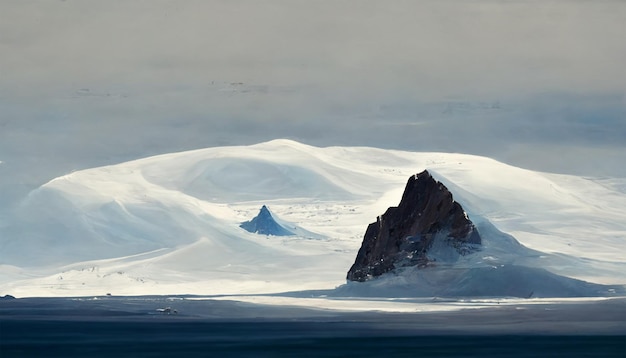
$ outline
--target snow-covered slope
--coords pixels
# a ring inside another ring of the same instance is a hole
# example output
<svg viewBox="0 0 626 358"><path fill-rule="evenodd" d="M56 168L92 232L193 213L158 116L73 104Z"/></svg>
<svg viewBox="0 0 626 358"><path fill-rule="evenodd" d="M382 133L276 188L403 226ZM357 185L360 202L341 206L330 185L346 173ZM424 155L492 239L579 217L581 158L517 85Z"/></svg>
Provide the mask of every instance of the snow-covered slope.
<svg viewBox="0 0 626 358"><path fill-rule="evenodd" d="M536 266L561 275L602 283L625 284L626 258L626 180L617 178L586 178L540 173L513 167L488 158L459 154L405 152L359 147L313 147L287 140L277 140L252 146L212 148L157 156L116 165L75 172L55 179L30 193L7 227L0 228L0 296L65 295L183 293L253 293L332 288L345 282L345 274L353 261L368 223L390 206L397 204L408 176L427 169L451 190L480 230L508 233L528 248L511 249L517 242L493 239L490 255L474 256L467 264L477 267L504 262ZM280 218L318 236L316 241L304 236L267 237L241 230L239 224L255 216L260 206L268 204Z"/></svg>

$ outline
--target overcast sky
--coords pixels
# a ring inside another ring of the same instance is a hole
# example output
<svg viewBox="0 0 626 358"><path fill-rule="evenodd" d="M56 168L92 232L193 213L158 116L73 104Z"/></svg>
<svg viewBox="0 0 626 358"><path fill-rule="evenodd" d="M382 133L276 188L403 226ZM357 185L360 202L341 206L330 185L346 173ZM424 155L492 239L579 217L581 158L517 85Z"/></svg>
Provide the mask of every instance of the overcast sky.
<svg viewBox="0 0 626 358"><path fill-rule="evenodd" d="M0 162L0 195L9 199L23 191L69 171L161 153L228 144L250 144L277 138L289 138L315 145L362 145L411 150L462 152L488 156L527 168L565 173L626 176L626 1L470 1L273 0L175 1L4 0L0 2Z"/></svg>

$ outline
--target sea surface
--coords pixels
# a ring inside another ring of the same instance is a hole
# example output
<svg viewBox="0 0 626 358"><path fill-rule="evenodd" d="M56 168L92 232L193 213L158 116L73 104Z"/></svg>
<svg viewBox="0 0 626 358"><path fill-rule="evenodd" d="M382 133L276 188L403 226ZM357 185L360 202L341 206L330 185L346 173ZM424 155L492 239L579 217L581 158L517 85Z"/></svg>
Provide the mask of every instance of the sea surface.
<svg viewBox="0 0 626 358"><path fill-rule="evenodd" d="M554 321L556 316L546 316L544 320L529 317L530 326L518 321L520 316L511 316L511 321L496 319L487 312L461 312L431 313L425 315L372 313L362 314L343 314L261 307L230 302L172 302L175 306L184 308L176 313L152 309L165 301L112 300L107 303L58 299L21 299L0 302L0 357L233 357L533 357L626 357L626 338L622 313L623 301L595 311L614 310L614 322L590 320L589 329L568 330ZM576 320L572 325L581 326Z"/></svg>

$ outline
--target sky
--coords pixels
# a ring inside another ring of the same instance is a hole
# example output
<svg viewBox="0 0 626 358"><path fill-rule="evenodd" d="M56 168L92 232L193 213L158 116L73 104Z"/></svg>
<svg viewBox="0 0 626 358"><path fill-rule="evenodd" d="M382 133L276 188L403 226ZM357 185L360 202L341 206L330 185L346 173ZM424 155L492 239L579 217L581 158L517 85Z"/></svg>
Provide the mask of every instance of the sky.
<svg viewBox="0 0 626 358"><path fill-rule="evenodd" d="M626 176L626 5L625 1L499 1L477 0L456 1L290 0L188 0L184 1L2 0L0 8L0 200L13 203L29 191L55 177L76 170L175 151L225 145L247 145L277 138L288 138L317 146L354 145L408 150L458 152L483 155L529 169L589 176Z"/></svg>

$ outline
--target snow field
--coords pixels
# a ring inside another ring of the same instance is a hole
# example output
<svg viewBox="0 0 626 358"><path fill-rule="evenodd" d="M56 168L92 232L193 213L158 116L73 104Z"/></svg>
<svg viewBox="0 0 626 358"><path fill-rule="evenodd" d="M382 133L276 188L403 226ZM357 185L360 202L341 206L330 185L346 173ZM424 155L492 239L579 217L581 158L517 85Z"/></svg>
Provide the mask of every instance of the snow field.
<svg viewBox="0 0 626 358"><path fill-rule="evenodd" d="M624 284L626 248L626 180L615 178L585 178L534 172L514 167L486 158L461 154L403 152L361 147L313 147L287 140L277 140L252 146L211 148L163 155L73 173L57 178L30 193L8 226L0 229L0 293L18 296L70 296L101 295L107 292L121 295L160 294L254 294L334 288L345 283L345 274L354 260L367 225L390 206L397 205L408 177L426 168L449 188L480 229L488 232L484 250L458 262L469 269L507 263L530 265L563 275L601 283ZM314 240L303 237L269 237L251 234L238 227L239 223L253 218L263 204L282 220L319 235ZM508 233L527 248L505 238Z"/></svg>

